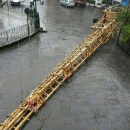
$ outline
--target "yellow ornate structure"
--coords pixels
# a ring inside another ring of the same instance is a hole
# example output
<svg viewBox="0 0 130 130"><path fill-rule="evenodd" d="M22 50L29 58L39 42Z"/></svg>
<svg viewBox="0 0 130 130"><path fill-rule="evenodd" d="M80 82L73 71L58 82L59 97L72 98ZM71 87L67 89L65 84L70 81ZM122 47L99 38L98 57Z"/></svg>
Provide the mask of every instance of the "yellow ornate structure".
<svg viewBox="0 0 130 130"><path fill-rule="evenodd" d="M35 112L29 108L28 100L30 100L33 104L37 110L38 110L59 87L62 83L70 77L86 59L94 53L99 46L105 43L112 37L114 37L114 34L115 28L116 30L120 23L115 21L116 12L113 12L109 10L105 10L103 11L104 15L103 18L97 23L93 26L91 26L90 33L90 35L83 40L70 54L66 56L64 60L57 66L56 67L39 85L36 89L34 89L28 97L24 100L22 102L7 118L4 122L0 124L0 130L19 130L26 121L29 121L30 116Z"/></svg>

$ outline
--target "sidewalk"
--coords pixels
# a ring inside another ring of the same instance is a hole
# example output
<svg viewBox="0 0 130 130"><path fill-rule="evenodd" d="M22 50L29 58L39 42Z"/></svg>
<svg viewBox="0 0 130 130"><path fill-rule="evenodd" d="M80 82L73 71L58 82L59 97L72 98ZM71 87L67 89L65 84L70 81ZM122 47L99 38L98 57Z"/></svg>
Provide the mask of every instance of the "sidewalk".
<svg viewBox="0 0 130 130"><path fill-rule="evenodd" d="M0 3L0 7L5 4L7 0L2 0L2 3Z"/></svg>
<svg viewBox="0 0 130 130"><path fill-rule="evenodd" d="M43 24L40 25L40 28L35 28L34 23L34 18L29 17L28 20L29 25L28 23L27 25L27 18L26 14L16 13L14 13L9 11L3 10L1 7L0 9L0 22L1 20L0 25L0 48L2 48L8 45L12 45L10 44L15 43L18 41L20 41L29 37L30 35L30 37L34 35L40 31L47 32ZM4 2L0 5L2 5L7 1L2 1Z"/></svg>
<svg viewBox="0 0 130 130"><path fill-rule="evenodd" d="M0 15L0 22L1 20L0 27L0 48L2 48L8 45L12 45L12 44L27 38L30 36L30 37L37 33L42 29L40 28L35 28L34 24L34 20L33 18L29 18L28 23L30 24L27 24L26 15L18 14L20 15L12 13L4 10L0 10L2 13Z"/></svg>

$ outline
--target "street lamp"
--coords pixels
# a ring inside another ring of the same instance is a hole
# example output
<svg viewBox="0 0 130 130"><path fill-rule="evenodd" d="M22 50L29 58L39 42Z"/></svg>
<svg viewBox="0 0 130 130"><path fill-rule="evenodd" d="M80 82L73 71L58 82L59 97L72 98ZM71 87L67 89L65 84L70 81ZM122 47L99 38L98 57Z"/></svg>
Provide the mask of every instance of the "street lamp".
<svg viewBox="0 0 130 130"><path fill-rule="evenodd" d="M36 0L34 0L30 0L30 9L31 7L30 12L31 12L30 15L32 18L34 15L34 22L35 28L40 28L40 22L39 13L37 11L37 6ZM38 1L40 1L40 4L43 5L43 1L39 0L37 0ZM34 7L34 9L31 8ZM34 14L33 15L33 13L34 13Z"/></svg>

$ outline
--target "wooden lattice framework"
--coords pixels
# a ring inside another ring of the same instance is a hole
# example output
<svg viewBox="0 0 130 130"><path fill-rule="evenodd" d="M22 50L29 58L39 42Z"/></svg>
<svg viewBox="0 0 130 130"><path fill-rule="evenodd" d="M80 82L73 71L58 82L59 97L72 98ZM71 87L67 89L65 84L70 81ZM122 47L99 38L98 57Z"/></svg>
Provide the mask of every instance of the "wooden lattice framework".
<svg viewBox="0 0 130 130"><path fill-rule="evenodd" d="M59 87L62 83L70 77L86 59L93 54L94 51L101 45L105 43L112 37L114 37L114 31L118 26L121 23L117 22L116 23L115 16L116 14L117 13L105 10L103 11L104 15L103 18L97 23L93 26L91 26L90 35L83 40L68 56L66 56L64 60L57 66L56 67L39 85L36 89L34 89L28 97L24 100L22 102L7 118L4 122L0 124L0 130L19 130L25 122L29 120L30 116L34 113L32 109L31 111L29 108L28 101L29 99L34 105L37 110L38 110Z"/></svg>

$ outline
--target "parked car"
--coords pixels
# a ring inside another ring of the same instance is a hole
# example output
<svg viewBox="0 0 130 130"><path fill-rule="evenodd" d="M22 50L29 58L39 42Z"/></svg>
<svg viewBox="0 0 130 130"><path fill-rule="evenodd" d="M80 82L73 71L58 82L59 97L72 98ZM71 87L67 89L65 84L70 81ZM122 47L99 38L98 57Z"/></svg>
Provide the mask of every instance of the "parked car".
<svg viewBox="0 0 130 130"><path fill-rule="evenodd" d="M120 0L113 0L112 3L113 6L120 6L122 1Z"/></svg>
<svg viewBox="0 0 130 130"><path fill-rule="evenodd" d="M63 5L67 7L74 7L75 5L74 0L60 0L61 5Z"/></svg>
<svg viewBox="0 0 130 130"><path fill-rule="evenodd" d="M20 5L21 3L21 1L19 0L10 0L11 5Z"/></svg>
<svg viewBox="0 0 130 130"><path fill-rule="evenodd" d="M86 4L86 0L76 0L74 1L76 6L85 6Z"/></svg>

